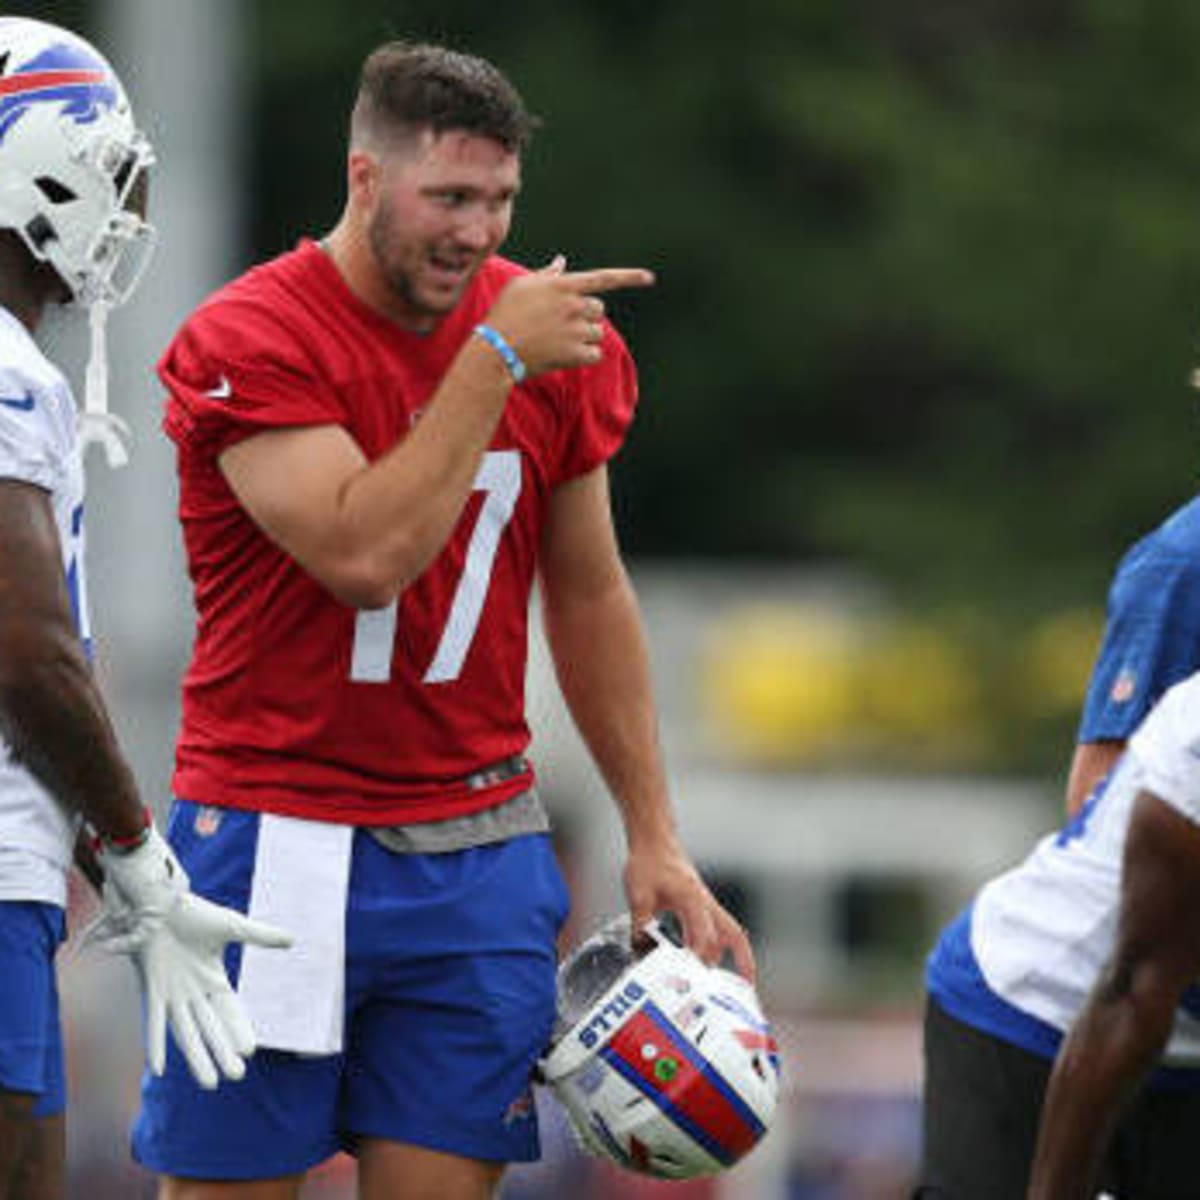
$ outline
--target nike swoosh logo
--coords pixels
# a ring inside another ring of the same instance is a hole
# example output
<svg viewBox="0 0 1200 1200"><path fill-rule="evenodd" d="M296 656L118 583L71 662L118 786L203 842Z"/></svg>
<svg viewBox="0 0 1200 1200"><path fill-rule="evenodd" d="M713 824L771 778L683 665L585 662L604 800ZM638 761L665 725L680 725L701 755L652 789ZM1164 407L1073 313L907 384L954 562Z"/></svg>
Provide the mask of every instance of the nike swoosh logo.
<svg viewBox="0 0 1200 1200"><path fill-rule="evenodd" d="M222 399L230 397L232 393L232 388L227 376L221 375L216 386L205 391L204 395L217 399Z"/></svg>
<svg viewBox="0 0 1200 1200"><path fill-rule="evenodd" d="M0 396L0 404L15 409L26 412L34 410L35 404L35 400L32 392L26 392L24 396L18 397Z"/></svg>

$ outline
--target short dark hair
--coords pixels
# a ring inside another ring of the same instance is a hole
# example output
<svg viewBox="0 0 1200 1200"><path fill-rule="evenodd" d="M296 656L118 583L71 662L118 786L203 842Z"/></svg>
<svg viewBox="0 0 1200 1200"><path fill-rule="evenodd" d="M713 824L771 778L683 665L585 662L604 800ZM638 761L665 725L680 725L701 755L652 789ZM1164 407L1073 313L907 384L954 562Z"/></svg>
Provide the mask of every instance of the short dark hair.
<svg viewBox="0 0 1200 1200"><path fill-rule="evenodd" d="M523 152L541 121L527 110L518 91L499 69L484 59L431 44L392 41L377 48L364 61L351 126L352 141L386 141L415 134L427 128L438 134L455 129L493 139L513 153Z"/></svg>

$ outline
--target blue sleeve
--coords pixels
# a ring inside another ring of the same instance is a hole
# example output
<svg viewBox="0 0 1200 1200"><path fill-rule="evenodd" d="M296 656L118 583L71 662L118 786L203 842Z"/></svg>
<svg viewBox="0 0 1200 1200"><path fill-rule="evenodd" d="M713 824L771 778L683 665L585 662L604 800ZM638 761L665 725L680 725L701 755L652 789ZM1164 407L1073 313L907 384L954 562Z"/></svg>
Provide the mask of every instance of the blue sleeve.
<svg viewBox="0 0 1200 1200"><path fill-rule="evenodd" d="M1088 688L1077 741L1127 739L1165 690L1200 668L1200 546L1194 556L1175 554L1168 556L1133 551L1122 563L1110 591L1105 636Z"/></svg>

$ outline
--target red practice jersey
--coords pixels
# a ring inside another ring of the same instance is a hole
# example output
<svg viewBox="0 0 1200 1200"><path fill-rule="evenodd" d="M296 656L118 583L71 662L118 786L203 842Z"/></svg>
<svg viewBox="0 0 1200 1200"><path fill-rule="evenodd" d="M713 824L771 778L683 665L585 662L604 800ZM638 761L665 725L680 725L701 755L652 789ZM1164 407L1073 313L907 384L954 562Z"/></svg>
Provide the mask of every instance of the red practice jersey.
<svg viewBox="0 0 1200 1200"><path fill-rule="evenodd" d="M456 310L428 335L405 332L357 300L321 247L306 240L295 250L240 277L204 303L183 326L158 366L169 393L164 426L177 448L181 521L198 618L194 652L183 686L183 718L173 783L176 795L193 801L360 824L418 822L466 814L504 801L531 783L528 772L494 785L470 777L528 747L524 697L529 602L543 522L552 488L605 462L622 442L637 400L634 365L617 332L607 327L601 364L548 374L514 388L457 527L439 557L385 610L357 610L338 601L261 531L238 502L216 463L222 450L267 429L335 424L348 430L370 461L379 458L411 430L455 355L510 278L524 270L500 257L487 261Z"/></svg>

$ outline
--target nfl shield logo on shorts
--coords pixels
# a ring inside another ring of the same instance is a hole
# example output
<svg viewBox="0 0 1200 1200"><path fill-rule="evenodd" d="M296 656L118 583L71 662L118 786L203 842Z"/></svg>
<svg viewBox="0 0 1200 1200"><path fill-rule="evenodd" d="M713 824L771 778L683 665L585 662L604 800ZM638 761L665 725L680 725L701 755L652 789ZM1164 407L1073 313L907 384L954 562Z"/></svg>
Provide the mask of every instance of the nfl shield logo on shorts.
<svg viewBox="0 0 1200 1200"><path fill-rule="evenodd" d="M194 830L199 837L209 837L216 833L220 826L223 814L219 808L211 806L203 806L197 812L194 822Z"/></svg>

